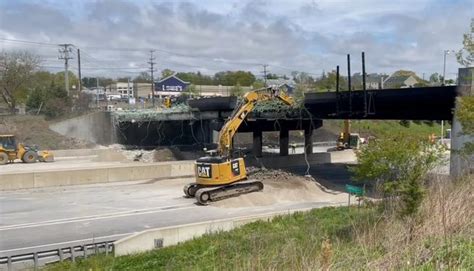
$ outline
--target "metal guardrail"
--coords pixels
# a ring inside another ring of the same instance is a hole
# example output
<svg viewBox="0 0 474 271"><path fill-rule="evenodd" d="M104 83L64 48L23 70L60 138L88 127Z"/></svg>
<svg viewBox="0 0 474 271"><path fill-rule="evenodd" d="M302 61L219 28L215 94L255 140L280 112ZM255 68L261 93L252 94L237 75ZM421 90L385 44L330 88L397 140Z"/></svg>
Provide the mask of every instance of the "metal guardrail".
<svg viewBox="0 0 474 271"><path fill-rule="evenodd" d="M35 270L42 264L41 261L47 261L43 264L48 264L60 262L69 259L74 262L78 258L86 258L89 256L101 253L105 253L107 255L114 252L114 241L108 241L104 242L101 242L56 249L36 252L2 257L0 257L0 267L6 265L8 271L14 270L13 264L23 263L24 264L33 261L33 266Z"/></svg>

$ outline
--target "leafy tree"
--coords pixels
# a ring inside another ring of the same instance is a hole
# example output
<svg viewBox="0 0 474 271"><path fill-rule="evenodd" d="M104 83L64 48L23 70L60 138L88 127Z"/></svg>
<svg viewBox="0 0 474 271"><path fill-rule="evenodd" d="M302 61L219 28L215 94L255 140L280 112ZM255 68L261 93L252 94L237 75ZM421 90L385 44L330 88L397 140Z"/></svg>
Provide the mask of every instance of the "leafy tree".
<svg viewBox="0 0 474 271"><path fill-rule="evenodd" d="M161 78L165 78L174 74L176 73L173 70L169 69L165 69L163 70L162 70L161 74Z"/></svg>
<svg viewBox="0 0 474 271"><path fill-rule="evenodd" d="M16 114L16 107L18 102L26 99L28 86L31 81L31 76L34 71L38 69L40 63L40 59L38 56L26 51L13 51L11 52L4 52L0 54L0 95L9 108L12 114Z"/></svg>
<svg viewBox="0 0 474 271"><path fill-rule="evenodd" d="M64 86L64 72L54 74L46 71L39 71L32 75L33 81L32 87L33 88L27 99L26 104L28 110L39 110L47 116L51 118L57 117L70 111L72 105L72 101L68 96ZM79 81L76 77L71 75L71 83ZM78 104L78 110L84 110L84 104ZM81 93L78 94L81 99L80 103L82 103L84 98Z"/></svg>
<svg viewBox="0 0 474 271"><path fill-rule="evenodd" d="M79 81L77 77L73 72L69 71L68 73L68 77L69 89L71 90L78 86L78 83ZM64 77L65 73L63 72L59 72L55 74L54 73L54 78L55 82L59 85L62 84L64 89L65 75Z"/></svg>
<svg viewBox="0 0 474 271"><path fill-rule="evenodd" d="M185 93L190 96L198 95L199 93L199 91L194 84L189 85L186 89L185 92Z"/></svg>
<svg viewBox="0 0 474 271"><path fill-rule="evenodd" d="M461 123L464 134L474 136L474 96L465 96L458 98L457 108L455 114L456 119ZM474 42L473 38L474 32L474 17L471 20L471 26L470 33L465 33L463 39L463 48L457 54L457 59L460 64L466 66L470 66L474 61ZM468 142L464 144L464 153L470 155L474 155L474 142ZM464 52L468 53L464 56Z"/></svg>
<svg viewBox="0 0 474 271"><path fill-rule="evenodd" d="M252 88L255 89L259 89L264 87L265 86L263 81L262 80L258 80L256 81L252 84Z"/></svg>
<svg viewBox="0 0 474 271"><path fill-rule="evenodd" d="M459 50L456 54L457 59L460 64L466 67L467 67L471 66L474 62L474 18L472 18L471 21L470 29L470 33L465 33L463 36L463 48Z"/></svg>
<svg viewBox="0 0 474 271"><path fill-rule="evenodd" d="M292 72L292 74L296 83L311 84L315 81L313 77L311 77L308 73L304 72Z"/></svg>
<svg viewBox="0 0 474 271"><path fill-rule="evenodd" d="M133 80L129 77L120 77L115 81L119 82L123 82L127 83L130 79L131 82Z"/></svg>
<svg viewBox="0 0 474 271"><path fill-rule="evenodd" d="M87 88L93 88L97 87L97 77L83 77L82 80L82 85ZM99 86L101 87L105 87L108 85L109 85L114 82L114 80L110 78L102 77L98 77L99 81ZM120 78L119 81L125 79L125 83L127 80L126 78Z"/></svg>
<svg viewBox="0 0 474 271"><path fill-rule="evenodd" d="M266 76L267 79L278 79L279 78L277 74L268 73Z"/></svg>
<svg viewBox="0 0 474 271"><path fill-rule="evenodd" d="M455 114L457 120L461 123L464 134L474 136L474 96L463 96L465 97L458 98L458 102L457 107ZM466 142L463 147L463 153L467 155L474 155L474 142Z"/></svg>
<svg viewBox="0 0 474 271"><path fill-rule="evenodd" d="M296 84L296 86L294 91L294 95L295 103L298 104L302 104L304 101L304 97L306 90L306 88L301 84Z"/></svg>
<svg viewBox="0 0 474 271"><path fill-rule="evenodd" d="M195 73L193 72L187 72L185 73L181 72L176 74L177 77L184 81L190 82L191 84L198 85L215 85L214 79L210 76L201 74L199 71Z"/></svg>
<svg viewBox="0 0 474 271"><path fill-rule="evenodd" d="M147 72L140 72L140 74L139 75L135 77L133 81L139 83L150 83L151 81L151 75Z"/></svg>
<svg viewBox="0 0 474 271"><path fill-rule="evenodd" d="M331 71L324 76L314 82L314 85L317 91L326 91L330 90L331 91L336 91L337 75L336 71ZM342 90L347 90L347 82L345 77L341 76L340 75L339 82L339 89Z"/></svg>
<svg viewBox="0 0 474 271"><path fill-rule="evenodd" d="M403 217L411 216L416 213L423 198L424 192L424 186L423 181L428 171L438 164L442 157L443 149L436 145L431 145L426 139L419 137L408 136L404 134L398 134L371 141L366 147L361 149L357 154L359 165L351 170L355 173L356 180L374 180L380 184L386 200L395 199L399 199L400 207L397 212Z"/></svg>
<svg viewBox="0 0 474 271"><path fill-rule="evenodd" d="M232 72L234 71L228 71L224 72L219 72L214 75L214 79L215 83L219 85L234 86L238 84L242 86L248 86L252 85L255 81L256 79L254 75L250 72L240 71Z"/></svg>
<svg viewBox="0 0 474 271"><path fill-rule="evenodd" d="M438 83L442 80L440 80L440 75L438 73L435 73L431 74L429 78L429 82L434 83Z"/></svg>
<svg viewBox="0 0 474 271"><path fill-rule="evenodd" d="M240 85L241 84L237 84L231 88L230 92L231 96L234 96L239 97L243 95L244 94L244 90L243 89Z"/></svg>

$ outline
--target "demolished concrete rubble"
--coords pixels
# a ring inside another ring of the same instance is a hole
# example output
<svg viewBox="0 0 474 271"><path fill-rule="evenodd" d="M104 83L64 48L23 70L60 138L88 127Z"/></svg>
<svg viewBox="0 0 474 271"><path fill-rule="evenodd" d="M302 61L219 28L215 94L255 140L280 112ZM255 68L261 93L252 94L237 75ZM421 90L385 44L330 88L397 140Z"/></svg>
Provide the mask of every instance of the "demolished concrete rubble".
<svg viewBox="0 0 474 271"><path fill-rule="evenodd" d="M112 112L112 115L116 121L121 122L129 122L127 121L133 122L134 120L147 121L152 121L157 119L161 116L168 114L175 113L190 113L191 109L188 105L184 104L179 104L169 108L146 109L132 110L120 111L116 111Z"/></svg>

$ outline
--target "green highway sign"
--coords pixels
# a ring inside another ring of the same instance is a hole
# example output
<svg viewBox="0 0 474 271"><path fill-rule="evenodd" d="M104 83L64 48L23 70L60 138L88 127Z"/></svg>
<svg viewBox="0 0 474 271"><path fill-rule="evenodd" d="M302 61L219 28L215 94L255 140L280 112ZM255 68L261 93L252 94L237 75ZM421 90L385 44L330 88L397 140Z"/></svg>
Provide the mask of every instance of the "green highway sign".
<svg viewBox="0 0 474 271"><path fill-rule="evenodd" d="M352 194L358 196L363 196L364 194L364 189L361 187L346 184L346 191L350 194Z"/></svg>

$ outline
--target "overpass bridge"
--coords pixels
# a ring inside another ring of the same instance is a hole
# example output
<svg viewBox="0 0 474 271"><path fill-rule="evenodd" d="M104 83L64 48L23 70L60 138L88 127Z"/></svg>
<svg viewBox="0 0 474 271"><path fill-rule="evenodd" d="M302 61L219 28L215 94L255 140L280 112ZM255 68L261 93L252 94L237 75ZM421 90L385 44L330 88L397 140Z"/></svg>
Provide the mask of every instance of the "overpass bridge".
<svg viewBox="0 0 474 271"><path fill-rule="evenodd" d="M456 94L456 86L417 88L349 91L341 92L307 93L302 108L271 107L261 108L257 106L237 132L253 132L253 152L258 157L262 155L262 132L271 131L280 131L280 155L288 156L289 130L304 130L305 146L313 146L311 141L313 130L321 128L324 119L373 119L414 120L452 120ZM146 114L135 114L131 112L119 112L117 116L119 143L127 145L137 145L146 146L182 144L186 145L201 144L211 144L216 133L222 126L236 106L238 100L234 97L216 97L196 99L188 101L191 110L187 111L161 113L157 112ZM311 153L312 148L306 147L307 153Z"/></svg>
<svg viewBox="0 0 474 271"><path fill-rule="evenodd" d="M248 116L237 132L253 132L253 151L256 156L262 156L262 131L279 131L280 155L288 156L289 134L290 129L304 131L306 153L312 153L312 131L321 127L324 119L342 119L453 120L456 96L474 96L474 68L466 68L459 71L459 86L449 86L399 89L365 90L318 93L308 93L305 98L303 108L258 108ZM217 97L189 101L189 106L184 110L144 111L101 112L93 116L85 116L62 123L55 124L54 130L65 135L81 138L105 145L117 143L126 145L147 146L195 145L201 148L212 143L217 133L236 105L236 97ZM457 136L461 128L457 122L453 121L453 135ZM461 145L472 139L467 138L460 141Z"/></svg>

